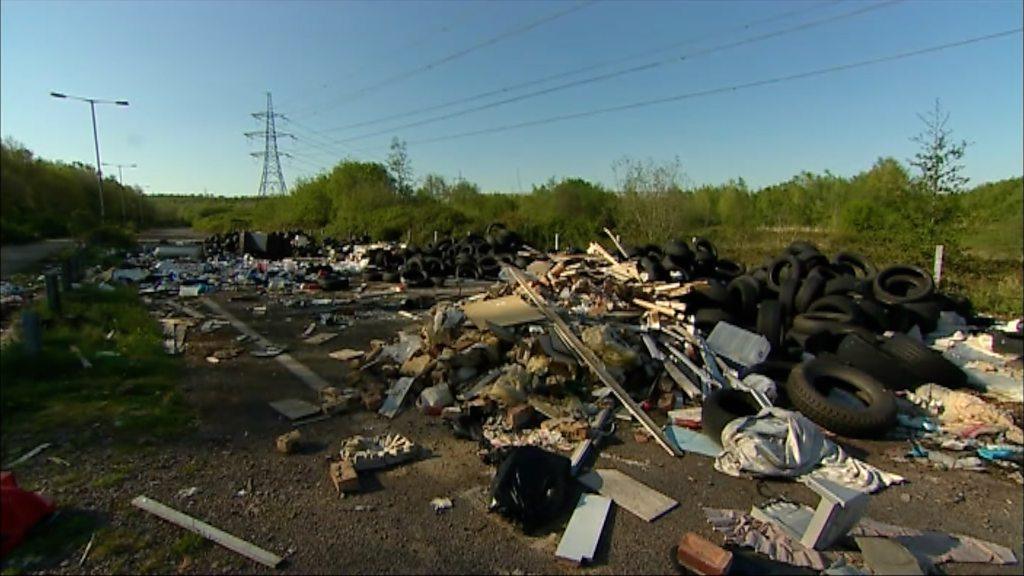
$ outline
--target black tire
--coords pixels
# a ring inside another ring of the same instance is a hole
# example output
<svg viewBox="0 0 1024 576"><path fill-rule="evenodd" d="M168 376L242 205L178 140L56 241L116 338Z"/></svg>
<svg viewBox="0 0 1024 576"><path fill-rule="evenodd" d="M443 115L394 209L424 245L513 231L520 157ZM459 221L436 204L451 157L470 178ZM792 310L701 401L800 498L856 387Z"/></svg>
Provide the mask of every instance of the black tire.
<svg viewBox="0 0 1024 576"><path fill-rule="evenodd" d="M701 237L696 237L692 239L693 252L704 252L709 253L716 261L718 257L718 253L714 244L708 239Z"/></svg>
<svg viewBox="0 0 1024 576"><path fill-rule="evenodd" d="M838 295L830 295L815 300L807 309L807 313L828 312L842 314L846 323L859 325L863 323L862 313L860 309L853 300L846 296Z"/></svg>
<svg viewBox="0 0 1024 576"><path fill-rule="evenodd" d="M696 251L693 266L693 270L697 276L709 276L714 272L714 268L717 258L713 253L703 249Z"/></svg>
<svg viewBox="0 0 1024 576"><path fill-rule="evenodd" d="M801 313L806 311L810 304L819 298L823 293L827 281L826 274L822 273L820 269L816 269L807 275L796 294L793 308L796 313Z"/></svg>
<svg viewBox="0 0 1024 576"><path fill-rule="evenodd" d="M832 263L837 272L849 274L865 280L873 280L877 274L877 269L869 260L858 254L850 252L840 252L833 258Z"/></svg>
<svg viewBox="0 0 1024 576"><path fill-rule="evenodd" d="M370 271L365 274L365 280L367 281L374 282L381 281L383 274L379 271Z"/></svg>
<svg viewBox="0 0 1024 576"><path fill-rule="evenodd" d="M795 276L790 276L783 281L779 294L779 302L781 307L784 326L791 322L794 310L794 303L796 295L802 283L800 278Z"/></svg>
<svg viewBox="0 0 1024 576"><path fill-rule="evenodd" d="M866 327L878 333L890 330L892 324L889 312L885 306L871 299L863 298L856 301L857 307L859 308Z"/></svg>
<svg viewBox="0 0 1024 576"><path fill-rule="evenodd" d="M800 278L802 275L802 268L798 259L792 255L788 255L774 260L768 268L766 283L767 288L772 291L778 293L781 291L782 283L787 277L795 277Z"/></svg>
<svg viewBox="0 0 1024 576"><path fill-rule="evenodd" d="M694 323L697 328L710 332L718 322L722 321L731 323L735 323L735 318L732 313L726 310L718 308L703 308L694 313Z"/></svg>
<svg viewBox="0 0 1024 576"><path fill-rule="evenodd" d="M640 259L640 267L648 276L650 281L658 281L666 279L668 277L668 273L658 260L659 256L655 255L649 255Z"/></svg>
<svg viewBox="0 0 1024 576"><path fill-rule="evenodd" d="M686 300L697 305L703 306L723 308L730 308L732 301L729 290L723 283L713 279L708 281L706 285L699 285L695 287Z"/></svg>
<svg viewBox="0 0 1024 576"><path fill-rule="evenodd" d="M936 329L941 312L941 304L935 299L917 302L913 302L902 304L901 306L909 316L912 323L917 325L923 334L928 334L932 332Z"/></svg>
<svg viewBox="0 0 1024 576"><path fill-rule="evenodd" d="M661 259L661 264L664 269L669 272L675 271L679 271L684 267L677 263L675 258L671 255L665 254Z"/></svg>
<svg viewBox="0 0 1024 576"><path fill-rule="evenodd" d="M721 446L721 434L726 425L733 420L740 417L756 415L760 410L760 406L750 393L742 390L727 388L722 388L711 393L705 398L702 407L701 424L703 433Z"/></svg>
<svg viewBox="0 0 1024 576"><path fill-rule="evenodd" d="M814 359L803 364L792 371L786 385L787 394L794 406L808 418L825 428L839 434L852 437L877 438L896 425L897 409L895 398L878 380L861 370L827 359ZM844 403L835 402L828 397L828 388L839 387L849 391L864 403L863 407L854 407Z"/></svg>
<svg viewBox="0 0 1024 576"><path fill-rule="evenodd" d="M730 298L730 304L740 317L744 319L755 319L757 312L757 306L760 295L760 285L753 277L746 275L741 275L732 280L727 287Z"/></svg>
<svg viewBox="0 0 1024 576"><path fill-rule="evenodd" d="M664 247L664 253L667 255L676 257L682 259L682 262L687 262L692 261L693 253L689 246L685 241L679 240L668 241Z"/></svg>
<svg viewBox="0 0 1024 576"><path fill-rule="evenodd" d="M812 335L822 331L841 329L848 326L853 326L848 315L838 312L805 312L794 317L791 329L808 335Z"/></svg>
<svg viewBox="0 0 1024 576"><path fill-rule="evenodd" d="M926 383L935 383L948 388L954 389L964 387L967 383L967 375L954 364L946 359L938 352L931 349L909 336L895 332L892 337L883 340L880 346L881 350L896 358L908 372L916 376Z"/></svg>
<svg viewBox="0 0 1024 576"><path fill-rule="evenodd" d="M827 281L824 292L825 296L838 295L847 295L872 296L872 285L870 281L859 279L851 275L842 275Z"/></svg>
<svg viewBox="0 0 1024 576"><path fill-rule="evenodd" d="M867 339L857 334L847 334L843 339L836 350L836 355L839 360L863 371L874 377L890 390L902 390L913 389L923 383L920 379L907 371L899 360L880 349L877 344L875 339Z"/></svg>
<svg viewBox="0 0 1024 576"><path fill-rule="evenodd" d="M756 332L766 337L771 347L771 351L781 350L783 342L783 324L782 309L780 303L776 300L764 300L759 304L756 325Z"/></svg>
<svg viewBox="0 0 1024 576"><path fill-rule="evenodd" d="M912 266L891 266L878 273L874 279L873 286L874 295L880 301L887 304L901 304L923 300L932 296L935 288L931 275L920 267Z"/></svg>
<svg viewBox="0 0 1024 576"><path fill-rule="evenodd" d="M714 275L717 277L727 281L731 280L743 274L746 270L745 265L726 259L719 259L715 262L714 269Z"/></svg>
<svg viewBox="0 0 1024 576"><path fill-rule="evenodd" d="M401 281L401 276L396 272L388 271L382 273L382 281L389 283L397 283Z"/></svg>

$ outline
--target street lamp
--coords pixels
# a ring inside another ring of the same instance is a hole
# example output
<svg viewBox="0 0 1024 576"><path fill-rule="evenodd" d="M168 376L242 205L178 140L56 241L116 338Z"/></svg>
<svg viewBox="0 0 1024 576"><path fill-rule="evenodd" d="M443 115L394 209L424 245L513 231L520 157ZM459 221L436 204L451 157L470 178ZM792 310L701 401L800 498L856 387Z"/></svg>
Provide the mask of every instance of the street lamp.
<svg viewBox="0 0 1024 576"><path fill-rule="evenodd" d="M123 174L122 169L126 167L129 168L136 168L137 164L102 163L103 166L112 166L118 168L118 182L121 187L120 193L122 210L122 224L124 224L126 216L125 209L124 187L123 182Z"/></svg>
<svg viewBox="0 0 1024 576"><path fill-rule="evenodd" d="M95 104L112 104L120 106L127 106L130 104L125 100L104 100L67 95L63 93L51 92L52 97L63 99L73 99L89 103L91 112L96 158L96 165L98 189L99 193L101 222L105 219L105 211L102 188L102 172L98 140L95 111Z"/></svg>

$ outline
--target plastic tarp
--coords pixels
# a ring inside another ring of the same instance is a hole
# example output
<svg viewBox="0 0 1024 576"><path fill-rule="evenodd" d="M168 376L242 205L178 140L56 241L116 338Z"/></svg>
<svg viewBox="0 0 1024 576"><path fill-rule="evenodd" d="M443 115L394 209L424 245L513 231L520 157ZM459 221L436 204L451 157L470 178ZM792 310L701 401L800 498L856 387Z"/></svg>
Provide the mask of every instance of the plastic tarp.
<svg viewBox="0 0 1024 576"><path fill-rule="evenodd" d="M758 415L734 419L722 431L723 452L716 458L715 468L721 472L738 477L743 475L793 478L811 474L859 491L871 493L904 480L901 476L882 471L845 453L841 448L826 438L820 428L801 414L775 407L761 409Z"/></svg>
<svg viewBox="0 0 1024 576"><path fill-rule="evenodd" d="M2 542L0 549L0 556L5 556L12 550L21 543L28 531L40 521L54 511L55 507L52 501L37 494L21 489L17 484L12 472L1 472L0 477L0 538Z"/></svg>

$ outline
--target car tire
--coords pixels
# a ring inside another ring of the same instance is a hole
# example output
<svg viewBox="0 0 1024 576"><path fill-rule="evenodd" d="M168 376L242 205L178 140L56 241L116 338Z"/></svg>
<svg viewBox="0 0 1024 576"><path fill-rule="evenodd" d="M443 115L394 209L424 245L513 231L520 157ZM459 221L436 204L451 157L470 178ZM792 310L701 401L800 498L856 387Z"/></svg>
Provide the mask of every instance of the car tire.
<svg viewBox="0 0 1024 576"><path fill-rule="evenodd" d="M870 375L853 367L829 359L819 358L803 363L792 371L786 383L787 395L795 407L808 418L821 426L838 434L851 437L879 438L896 425L897 409L895 397L877 380ZM856 407L835 401L828 396L828 389L836 386L851 390L853 395L864 403L863 407Z"/></svg>

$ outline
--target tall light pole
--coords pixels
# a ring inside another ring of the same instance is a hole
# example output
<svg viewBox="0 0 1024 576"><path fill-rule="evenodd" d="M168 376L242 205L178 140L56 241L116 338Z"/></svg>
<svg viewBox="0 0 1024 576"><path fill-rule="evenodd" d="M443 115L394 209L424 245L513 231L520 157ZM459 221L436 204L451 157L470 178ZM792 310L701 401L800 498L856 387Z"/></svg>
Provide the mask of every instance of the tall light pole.
<svg viewBox="0 0 1024 576"><path fill-rule="evenodd" d="M118 182L121 188L120 193L122 212L122 224L124 224L126 216L123 177L123 168L136 168L137 164L134 163L130 164L103 163L102 166L110 166L117 167L118 171Z"/></svg>
<svg viewBox="0 0 1024 576"><path fill-rule="evenodd" d="M102 172L98 140L98 135L96 122L95 107L96 103L105 104L112 104L120 106L127 106L130 104L125 100L104 100L67 95L62 93L54 92L50 92L51 97L66 99L73 99L89 103L91 112L96 158L96 167L100 206L100 211L101 221L105 220L105 210L102 187Z"/></svg>

